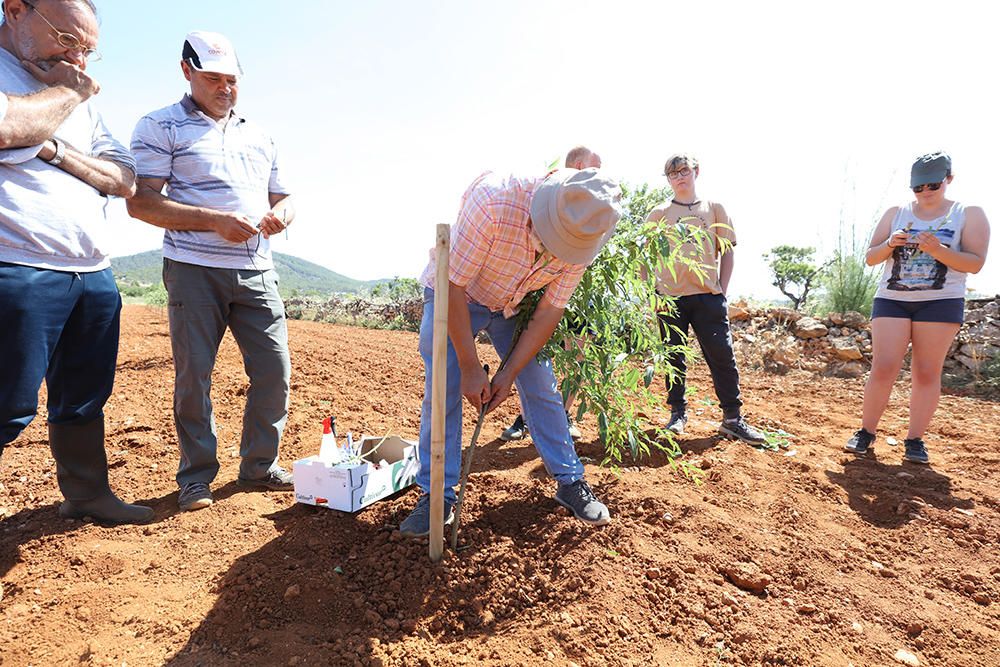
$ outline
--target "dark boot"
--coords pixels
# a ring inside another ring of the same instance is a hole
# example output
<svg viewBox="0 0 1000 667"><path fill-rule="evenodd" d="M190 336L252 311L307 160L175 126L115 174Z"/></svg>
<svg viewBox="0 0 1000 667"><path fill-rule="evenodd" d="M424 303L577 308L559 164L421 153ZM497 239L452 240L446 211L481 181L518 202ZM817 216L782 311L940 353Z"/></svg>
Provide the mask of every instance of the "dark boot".
<svg viewBox="0 0 1000 667"><path fill-rule="evenodd" d="M59 509L61 517L77 519L88 517L103 525L142 524L150 522L154 514L152 509L144 506L126 504L116 497L109 487L107 459L104 447L104 419L101 417L85 424L49 424L49 440L52 453L57 465L57 476L59 487L65 498Z"/></svg>

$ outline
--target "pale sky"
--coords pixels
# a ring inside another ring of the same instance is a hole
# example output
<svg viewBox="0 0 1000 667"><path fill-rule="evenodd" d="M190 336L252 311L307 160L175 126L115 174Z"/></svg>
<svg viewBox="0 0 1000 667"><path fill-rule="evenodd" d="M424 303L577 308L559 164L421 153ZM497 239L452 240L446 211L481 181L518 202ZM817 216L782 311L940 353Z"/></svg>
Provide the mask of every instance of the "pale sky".
<svg viewBox="0 0 1000 667"><path fill-rule="evenodd" d="M835 246L841 214L867 237L873 220L888 206L909 201L908 170L914 156L942 148L953 154L955 179L948 196L984 208L996 227L1000 218L1000 195L994 184L1000 151L997 127L995 22L987 4L970 2L694 2L682 3L515 0L499 3L448 1L289 2L177 0L167 3L97 0L102 17L101 60L88 70L103 84L95 101L115 135L126 144L140 115L178 100L186 90L178 62L184 35L194 29L222 32L232 38L245 69L238 112L264 126L277 140L300 214L287 239L275 239L274 249L310 260L355 279L419 275L434 242L434 224L454 221L461 193L485 169L537 174L574 144L585 143L602 155L605 171L625 181L663 185L662 166L669 153L691 151L703 161L698 195L724 204L733 218L739 241L731 293L775 298L761 254L778 244L813 245L826 257ZM116 256L159 247L160 231L128 218L119 201L114 214ZM982 293L1000 293L1000 249L995 247L985 269L968 283Z"/></svg>

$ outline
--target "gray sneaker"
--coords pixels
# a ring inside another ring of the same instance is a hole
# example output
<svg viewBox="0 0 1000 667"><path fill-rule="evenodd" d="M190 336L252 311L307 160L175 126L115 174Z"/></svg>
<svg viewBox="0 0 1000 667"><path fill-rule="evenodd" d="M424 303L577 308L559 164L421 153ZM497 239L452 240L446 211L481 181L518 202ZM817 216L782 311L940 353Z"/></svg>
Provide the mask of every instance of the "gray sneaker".
<svg viewBox="0 0 1000 667"><path fill-rule="evenodd" d="M519 414L511 426L504 430L500 436L500 439L505 442L521 440L528 436L528 428L524 420L523 415Z"/></svg>
<svg viewBox="0 0 1000 667"><path fill-rule="evenodd" d="M666 428L675 434L680 435L684 433L687 421L686 412L672 411L668 422Z"/></svg>
<svg viewBox="0 0 1000 667"><path fill-rule="evenodd" d="M719 434L740 440L749 444L763 444L767 442L766 435L762 432L747 424L743 417L732 420L726 419L720 425L719 430Z"/></svg>
<svg viewBox="0 0 1000 667"><path fill-rule="evenodd" d="M274 466L264 478L250 480L242 478L237 478L237 485L246 488L250 488L265 489L279 491L292 491L294 488L293 477L292 473L278 466Z"/></svg>
<svg viewBox="0 0 1000 667"><path fill-rule="evenodd" d="M409 537L420 537L427 536L430 531L430 499L429 494L422 494L416 505L407 518L400 523L399 531L402 536ZM444 505L445 515L444 525L450 525L455 520L451 505L446 501Z"/></svg>
<svg viewBox="0 0 1000 667"><path fill-rule="evenodd" d="M180 492L178 502L181 511L191 511L206 508L213 504L213 498L208 484L201 482L193 482L184 485Z"/></svg>
<svg viewBox="0 0 1000 667"><path fill-rule="evenodd" d="M599 501L585 480L581 479L571 484L560 485L555 495L555 500L561 505L571 511L576 518L588 524L596 526L604 525L610 522L610 514L608 508Z"/></svg>

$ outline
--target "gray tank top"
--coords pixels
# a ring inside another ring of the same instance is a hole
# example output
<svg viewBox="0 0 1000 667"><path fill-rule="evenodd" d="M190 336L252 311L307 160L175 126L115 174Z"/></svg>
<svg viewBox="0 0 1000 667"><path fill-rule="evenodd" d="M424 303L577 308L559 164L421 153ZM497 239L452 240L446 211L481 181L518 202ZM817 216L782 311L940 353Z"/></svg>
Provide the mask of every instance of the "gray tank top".
<svg viewBox="0 0 1000 667"><path fill-rule="evenodd" d="M894 248L893 253L885 263L882 276L875 297L912 302L965 297L966 273L954 270L918 249L915 244ZM961 237L965 222L965 213L963 204L955 202L945 215L930 221L921 220L914 215L911 202L899 210L892 224L890 235L898 230L904 229L915 235L923 231L931 231L943 245L957 251L961 251Z"/></svg>

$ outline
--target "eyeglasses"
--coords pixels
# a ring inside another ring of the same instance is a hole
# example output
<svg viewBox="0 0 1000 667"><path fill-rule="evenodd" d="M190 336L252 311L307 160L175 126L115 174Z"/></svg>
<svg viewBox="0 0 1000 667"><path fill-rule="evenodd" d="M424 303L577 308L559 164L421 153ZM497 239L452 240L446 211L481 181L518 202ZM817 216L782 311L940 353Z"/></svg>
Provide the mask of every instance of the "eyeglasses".
<svg viewBox="0 0 1000 667"><path fill-rule="evenodd" d="M101 60L101 54L95 49L85 47L76 35L63 32L58 29L37 9L33 3L22 0L23 4L31 8L50 28L55 33L57 41L61 46L69 50L82 52L83 58L89 61L94 62Z"/></svg>
<svg viewBox="0 0 1000 667"><path fill-rule="evenodd" d="M923 192L925 188L931 191L935 191L939 190L943 186L943 181L938 183L932 183L924 185L920 185L912 187L913 193L919 193Z"/></svg>
<svg viewBox="0 0 1000 667"><path fill-rule="evenodd" d="M684 178L689 176L692 174L692 170L686 167L680 170L667 172L666 175L669 180L676 180L680 178Z"/></svg>

